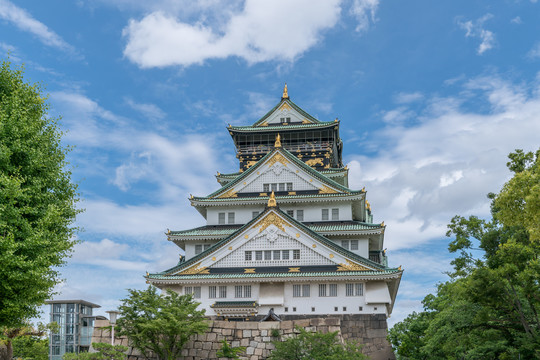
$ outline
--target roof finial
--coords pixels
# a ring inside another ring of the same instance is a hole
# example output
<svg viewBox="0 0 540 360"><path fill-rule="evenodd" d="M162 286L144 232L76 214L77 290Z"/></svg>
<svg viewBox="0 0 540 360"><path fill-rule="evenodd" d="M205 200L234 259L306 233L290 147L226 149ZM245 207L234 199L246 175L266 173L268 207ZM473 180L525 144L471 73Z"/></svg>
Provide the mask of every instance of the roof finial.
<svg viewBox="0 0 540 360"><path fill-rule="evenodd" d="M281 147L280 135L278 132L278 136L277 134L276 138L274 147Z"/></svg>
<svg viewBox="0 0 540 360"><path fill-rule="evenodd" d="M268 207L276 207L277 205L274 192L273 190L268 201Z"/></svg>
<svg viewBox="0 0 540 360"><path fill-rule="evenodd" d="M288 91L287 84L285 83L283 91L282 99L287 99L289 98L288 93Z"/></svg>

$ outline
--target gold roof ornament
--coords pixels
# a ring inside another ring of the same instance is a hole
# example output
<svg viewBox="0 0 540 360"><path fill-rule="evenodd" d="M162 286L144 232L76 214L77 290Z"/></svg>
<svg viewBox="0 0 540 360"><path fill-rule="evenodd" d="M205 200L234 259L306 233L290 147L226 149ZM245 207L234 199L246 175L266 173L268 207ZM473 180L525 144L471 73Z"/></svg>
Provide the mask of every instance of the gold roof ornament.
<svg viewBox="0 0 540 360"><path fill-rule="evenodd" d="M146 271L146 277L150 276L149 275L148 271L147 273Z"/></svg>
<svg viewBox="0 0 540 360"><path fill-rule="evenodd" d="M274 192L273 190L269 198L268 203L268 207L276 207L277 205Z"/></svg>
<svg viewBox="0 0 540 360"><path fill-rule="evenodd" d="M282 99L287 99L289 98L288 93L288 91L287 84L285 83L283 91Z"/></svg>
<svg viewBox="0 0 540 360"><path fill-rule="evenodd" d="M281 147L281 140L279 132L276 137L275 143L274 147Z"/></svg>
<svg viewBox="0 0 540 360"><path fill-rule="evenodd" d="M385 226L384 221L381 223L381 227L384 227Z"/></svg>

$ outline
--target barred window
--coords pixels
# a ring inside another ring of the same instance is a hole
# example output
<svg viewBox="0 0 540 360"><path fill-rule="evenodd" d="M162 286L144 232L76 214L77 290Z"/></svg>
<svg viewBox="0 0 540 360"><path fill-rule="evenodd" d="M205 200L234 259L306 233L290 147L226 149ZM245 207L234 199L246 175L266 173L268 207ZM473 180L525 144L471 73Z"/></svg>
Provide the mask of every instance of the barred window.
<svg viewBox="0 0 540 360"><path fill-rule="evenodd" d="M235 298L242 298L243 292L243 287L241 285L237 285L236 287L235 285Z"/></svg>
<svg viewBox="0 0 540 360"><path fill-rule="evenodd" d="M277 192L278 188L277 186L279 185L276 183L272 183L271 186L271 190L275 192Z"/></svg>
<svg viewBox="0 0 540 360"><path fill-rule="evenodd" d="M332 210L332 220L339 220L339 208L335 208L333 209Z"/></svg>
<svg viewBox="0 0 540 360"><path fill-rule="evenodd" d="M199 286L197 287L193 287L193 297L197 299L200 299L201 297L201 287Z"/></svg>
<svg viewBox="0 0 540 360"><path fill-rule="evenodd" d="M213 245L211 244L204 244L204 250L210 249L209 248Z"/></svg>
<svg viewBox="0 0 540 360"><path fill-rule="evenodd" d="M251 261L252 259L252 251L245 251L245 261Z"/></svg>
<svg viewBox="0 0 540 360"><path fill-rule="evenodd" d="M351 240L350 245L351 246L350 249L353 250L358 250L359 248L359 241L357 240Z"/></svg>
<svg viewBox="0 0 540 360"><path fill-rule="evenodd" d="M285 183L279 183L279 191L285 191Z"/></svg>
<svg viewBox="0 0 540 360"><path fill-rule="evenodd" d="M363 284L361 283L349 283L347 284L346 285L346 296L362 296L363 294Z"/></svg>
<svg viewBox="0 0 540 360"><path fill-rule="evenodd" d="M302 210L297 210L297 214L296 219L299 221L304 221L304 211Z"/></svg>
<svg viewBox="0 0 540 360"><path fill-rule="evenodd" d="M300 259L300 250L293 250L293 259L296 260Z"/></svg>
<svg viewBox="0 0 540 360"><path fill-rule="evenodd" d="M263 184L263 191L265 192L269 192L270 190L270 184Z"/></svg>
<svg viewBox="0 0 540 360"><path fill-rule="evenodd" d="M226 298L227 296L227 286L219 286L219 298Z"/></svg>
<svg viewBox="0 0 540 360"><path fill-rule="evenodd" d="M251 285L247 285L241 286L243 285L238 285L236 286L235 287L235 298L247 298L251 297Z"/></svg>
<svg viewBox="0 0 540 360"><path fill-rule="evenodd" d="M322 220L325 221L329 220L329 209L322 209Z"/></svg>
<svg viewBox="0 0 540 360"><path fill-rule="evenodd" d="M217 297L217 287L215 286L209 286L209 298L213 299Z"/></svg>
<svg viewBox="0 0 540 360"><path fill-rule="evenodd" d="M225 213L223 212L219 213L218 214L218 224L225 224Z"/></svg>
<svg viewBox="0 0 540 360"><path fill-rule="evenodd" d="M235 222L235 213L233 212L229 212L228 215L228 224L234 224Z"/></svg>
<svg viewBox="0 0 540 360"><path fill-rule="evenodd" d="M343 248L347 249L348 251L349 247L349 240L342 240L341 243Z"/></svg>
<svg viewBox="0 0 540 360"><path fill-rule="evenodd" d="M274 250L273 253L273 259L276 260L280 260L280 256L281 252L280 250Z"/></svg>
<svg viewBox="0 0 540 360"><path fill-rule="evenodd" d="M306 285L302 285L302 296L305 297L310 297L310 285L308 284L304 284Z"/></svg>
<svg viewBox="0 0 540 360"><path fill-rule="evenodd" d="M338 296L337 295L338 285L336 284L329 284L329 296L334 297Z"/></svg>
<svg viewBox="0 0 540 360"><path fill-rule="evenodd" d="M257 211L253 211L252 214L252 218L256 218L259 214L259 212Z"/></svg>
<svg viewBox="0 0 540 360"><path fill-rule="evenodd" d="M193 292L193 288L191 287L184 287L184 293L185 295L192 294Z"/></svg>
<svg viewBox="0 0 540 360"><path fill-rule="evenodd" d="M285 260L289 260L289 250L282 250L282 259Z"/></svg>
<svg viewBox="0 0 540 360"><path fill-rule="evenodd" d="M286 183L287 189L287 191L292 191L293 189L293 184L292 182L290 183Z"/></svg>
<svg viewBox="0 0 540 360"><path fill-rule="evenodd" d="M263 252L261 251L255 251L255 259L258 260L262 260L262 256Z"/></svg>
<svg viewBox="0 0 540 360"><path fill-rule="evenodd" d="M199 245L195 245L195 254L198 254L202 253L202 245L198 244Z"/></svg>
<svg viewBox="0 0 540 360"><path fill-rule="evenodd" d="M270 250L265 250L264 253L264 260L271 260L272 258L272 251Z"/></svg>
<svg viewBox="0 0 540 360"><path fill-rule="evenodd" d="M293 285L293 297L299 297L303 296L301 294L301 285Z"/></svg>
<svg viewBox="0 0 540 360"><path fill-rule="evenodd" d="M244 297L247 298L251 297L251 285L245 285L244 288Z"/></svg>
<svg viewBox="0 0 540 360"><path fill-rule="evenodd" d="M319 297L326 297L327 295L326 288L327 290L326 284L319 284Z"/></svg>
<svg viewBox="0 0 540 360"><path fill-rule="evenodd" d="M294 210L288 210L286 211L287 215L288 215L292 217L294 217Z"/></svg>

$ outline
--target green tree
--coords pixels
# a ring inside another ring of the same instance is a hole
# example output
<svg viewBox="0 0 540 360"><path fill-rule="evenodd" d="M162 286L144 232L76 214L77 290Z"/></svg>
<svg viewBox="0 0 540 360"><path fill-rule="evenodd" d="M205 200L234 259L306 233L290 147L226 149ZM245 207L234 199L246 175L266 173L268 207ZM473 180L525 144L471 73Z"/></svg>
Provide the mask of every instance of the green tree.
<svg viewBox="0 0 540 360"><path fill-rule="evenodd" d="M191 295L181 295L168 289L166 294L158 294L155 287L150 286L145 290L129 290L130 296L124 300L119 309L121 316L117 322L118 336L126 335L129 339L132 346L140 351L145 357L149 358L153 352L159 360L173 360L180 356L182 348L192 335L204 333L209 328L205 316L205 310L197 310L199 303L194 302Z"/></svg>
<svg viewBox="0 0 540 360"><path fill-rule="evenodd" d="M120 345L113 345L105 343L92 343L93 348L97 352L86 352L77 354L73 353L65 353L63 356L63 360L124 360L128 357L125 353L128 349L127 347Z"/></svg>
<svg viewBox="0 0 540 360"><path fill-rule="evenodd" d="M20 336L13 339L13 357L18 358L25 360L47 360L49 351L49 342L48 337L44 339L38 336Z"/></svg>
<svg viewBox="0 0 540 360"><path fill-rule="evenodd" d="M509 169L514 172L514 177L506 183L499 194L488 194L492 201L492 219L488 221L473 216L467 217L455 216L449 225L447 236L455 238L449 243L449 251L460 254L451 262L454 268L450 274L450 280L439 285L436 294L427 296L423 301L425 311L419 314L413 314L390 330L389 338L398 357L402 359L424 358L435 359L491 359L540 358L540 323L538 313L540 309L540 242L536 235L538 224L533 222L538 218L539 185L539 153L531 154L519 150L510 155Z"/></svg>
<svg viewBox="0 0 540 360"><path fill-rule="evenodd" d="M55 331L59 326L54 322L46 325L40 323L36 328L28 324L27 325L14 328L9 328L5 327L1 328L0 337L0 360L10 360L14 357L19 357L25 359L40 359L44 360L48 359L48 341L47 336L49 331Z"/></svg>
<svg viewBox="0 0 540 360"><path fill-rule="evenodd" d="M9 62L3 61L0 66L0 265L0 326L15 328L23 326L26 320L37 315L39 306L52 295L51 290L58 281L58 267L62 265L76 242L73 236L76 230L72 225L78 212L75 206L79 198L65 159L67 150L60 142L62 133L58 127L58 119L52 119L47 114L49 107L39 84L29 84L24 81L22 69L12 69Z"/></svg>
<svg viewBox="0 0 540 360"><path fill-rule="evenodd" d="M369 359L361 351L362 346L352 342L341 343L337 336L337 332L321 333L323 332L311 332L298 327L295 330L299 333L294 336L290 337L283 341L274 341L275 348L268 359L271 360L360 360Z"/></svg>
<svg viewBox="0 0 540 360"><path fill-rule="evenodd" d="M247 347L232 347L225 339L221 341L222 343L222 348L217 351L216 355L220 358L235 359L239 359L240 354L245 352L246 348Z"/></svg>

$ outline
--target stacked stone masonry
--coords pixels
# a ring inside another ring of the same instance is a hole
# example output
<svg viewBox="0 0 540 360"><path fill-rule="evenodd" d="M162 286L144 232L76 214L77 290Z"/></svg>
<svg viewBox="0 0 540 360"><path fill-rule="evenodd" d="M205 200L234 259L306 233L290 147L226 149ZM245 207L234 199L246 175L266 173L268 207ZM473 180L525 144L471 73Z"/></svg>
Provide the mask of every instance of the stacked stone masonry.
<svg viewBox="0 0 540 360"><path fill-rule="evenodd" d="M241 359L252 360L266 359L274 348L273 341L283 340L294 335L296 325L309 331L333 332L337 331L340 339L358 341L364 345L363 352L373 360L380 360L395 359L387 339L387 323L384 315L337 315L339 316L316 317L299 317L279 322L233 321L209 320L209 330L204 334L196 335L184 348L180 359L194 360L218 359L215 354L221 347L223 338L234 347L243 346L247 348ZM111 337L110 331L105 328L109 326L108 320L96 320L92 342L110 343ZM140 360L144 359L137 350L129 347L128 339L124 337L117 337L114 344L128 346L128 360ZM276 328L280 337L273 337L276 333Z"/></svg>

